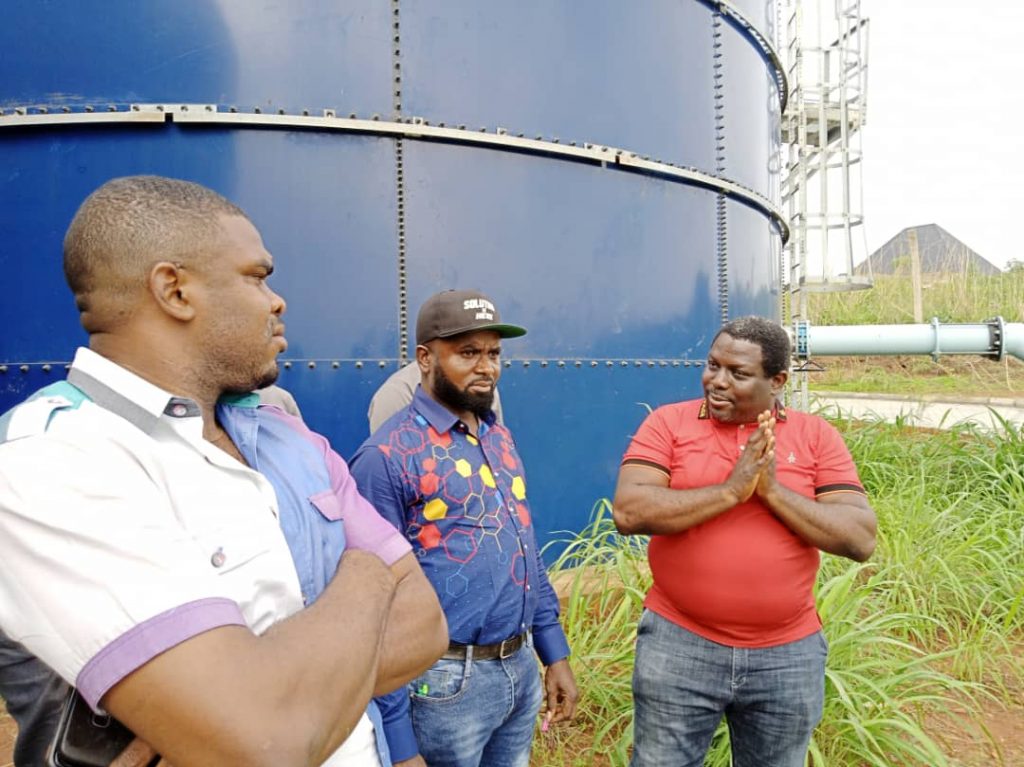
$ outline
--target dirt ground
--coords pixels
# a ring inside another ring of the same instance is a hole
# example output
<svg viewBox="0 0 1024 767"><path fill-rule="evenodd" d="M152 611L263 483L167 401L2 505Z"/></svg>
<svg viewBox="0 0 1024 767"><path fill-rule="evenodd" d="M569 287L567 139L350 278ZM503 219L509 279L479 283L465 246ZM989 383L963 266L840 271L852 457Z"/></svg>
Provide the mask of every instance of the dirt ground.
<svg viewBox="0 0 1024 767"><path fill-rule="evenodd" d="M938 395L956 399L960 397L979 397L1024 398L1024 362L1010 357L998 362L969 356L944 356L935 361L925 356L868 356L864 357L832 357L815 360L824 370L807 374L810 389L889 393L895 396Z"/></svg>
<svg viewBox="0 0 1024 767"><path fill-rule="evenodd" d="M984 729L957 712L929 718L929 731L943 743L952 767L1024 767L1024 700L1018 697L1019 704L1009 707L990 701L982 706ZM4 709L0 714L0 767L13 767L12 754L16 726Z"/></svg>
<svg viewBox="0 0 1024 767"><path fill-rule="evenodd" d="M0 715L0 767L12 767L13 763L12 759L12 755L14 740L16 733L16 727L13 721L4 710Z"/></svg>
<svg viewBox="0 0 1024 767"><path fill-rule="evenodd" d="M943 743L945 752L950 755L952 767L978 767L985 765L1004 767L1024 767L1024 703L1009 708L991 702L985 706L981 724L972 722L961 715L952 714L930 718L928 728L931 734Z"/></svg>

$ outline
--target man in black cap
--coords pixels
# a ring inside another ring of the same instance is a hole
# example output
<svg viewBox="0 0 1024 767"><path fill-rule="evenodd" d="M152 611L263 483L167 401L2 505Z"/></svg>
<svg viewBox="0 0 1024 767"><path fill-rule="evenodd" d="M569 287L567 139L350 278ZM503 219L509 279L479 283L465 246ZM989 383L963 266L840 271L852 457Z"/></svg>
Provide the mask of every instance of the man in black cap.
<svg viewBox="0 0 1024 767"><path fill-rule="evenodd" d="M527 767L534 728L543 696L547 701L546 724L572 718L578 691L568 662L569 646L558 620L559 602L546 576L535 540L522 464L509 430L497 423L491 406L501 369L501 339L525 335L526 329L502 322L493 301L478 291L444 291L428 298L419 311L416 330L416 359L422 377L411 404L391 417L358 449L350 467L361 493L409 540L447 615L451 645L434 667L392 695L380 700L389 747L396 766L404 762L441 767L484 764L493 767ZM542 692L536 657L547 667Z"/></svg>

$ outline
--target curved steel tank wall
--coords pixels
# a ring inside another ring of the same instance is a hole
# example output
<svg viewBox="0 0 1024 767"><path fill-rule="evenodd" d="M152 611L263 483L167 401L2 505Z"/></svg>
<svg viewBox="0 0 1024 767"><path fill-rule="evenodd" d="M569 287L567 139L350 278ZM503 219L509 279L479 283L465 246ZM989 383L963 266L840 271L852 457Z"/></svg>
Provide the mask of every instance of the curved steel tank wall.
<svg viewBox="0 0 1024 767"><path fill-rule="evenodd" d="M0 308L0 411L56 377L85 338L61 274L62 233L80 201L101 182L121 174L154 173L195 180L218 190L247 210L276 259L275 287L287 297L290 347L279 382L294 393L308 421L348 457L366 435L366 406L373 391L408 353L416 309L426 295L446 287L478 287L493 295L506 318L530 328L527 337L507 342L502 391L508 419L527 464L535 515L542 537L584 525L596 500L611 495L619 457L647 408L699 393L699 370L711 336L723 317L752 313L777 315L783 225L777 209L779 116L786 89L772 49L774 2L677 0L570 2L481 3L477 0L307 0L255 5L245 0L108 0L101 11L71 0L5 2L0 38L0 269L6 289Z"/></svg>

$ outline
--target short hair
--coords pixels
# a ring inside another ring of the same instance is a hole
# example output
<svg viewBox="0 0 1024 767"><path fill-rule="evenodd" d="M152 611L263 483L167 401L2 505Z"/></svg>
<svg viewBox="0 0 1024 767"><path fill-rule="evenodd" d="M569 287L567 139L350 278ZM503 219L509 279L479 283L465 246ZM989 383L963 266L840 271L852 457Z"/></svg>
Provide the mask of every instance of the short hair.
<svg viewBox="0 0 1024 767"><path fill-rule="evenodd" d="M747 341L758 345L762 352L762 366L765 376L770 378L789 369L791 350L789 336L780 324L772 320L758 316L746 316L732 320L721 327L712 342L724 333L735 339Z"/></svg>
<svg viewBox="0 0 1024 767"><path fill-rule="evenodd" d="M218 218L223 215L247 217L241 209L219 194L197 183L156 176L141 175L111 179L90 194L77 210L64 238L64 273L80 312L90 312L93 320L105 324L109 310L122 317L130 313L131 302L145 284L150 267L161 261L195 261L222 232Z"/></svg>

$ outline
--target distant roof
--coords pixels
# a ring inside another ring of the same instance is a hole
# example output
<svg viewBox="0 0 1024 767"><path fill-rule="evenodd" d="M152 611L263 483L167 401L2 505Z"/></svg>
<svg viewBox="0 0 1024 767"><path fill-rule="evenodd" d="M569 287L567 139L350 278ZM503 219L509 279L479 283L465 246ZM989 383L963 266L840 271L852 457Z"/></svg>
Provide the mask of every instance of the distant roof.
<svg viewBox="0 0 1024 767"><path fill-rule="evenodd" d="M868 263L874 275L884 274L909 273L910 265L909 232L916 232L922 273L964 273L970 271L980 274L991 275L999 274L1001 270L935 223L905 228L893 237L854 269L855 274L868 274Z"/></svg>

